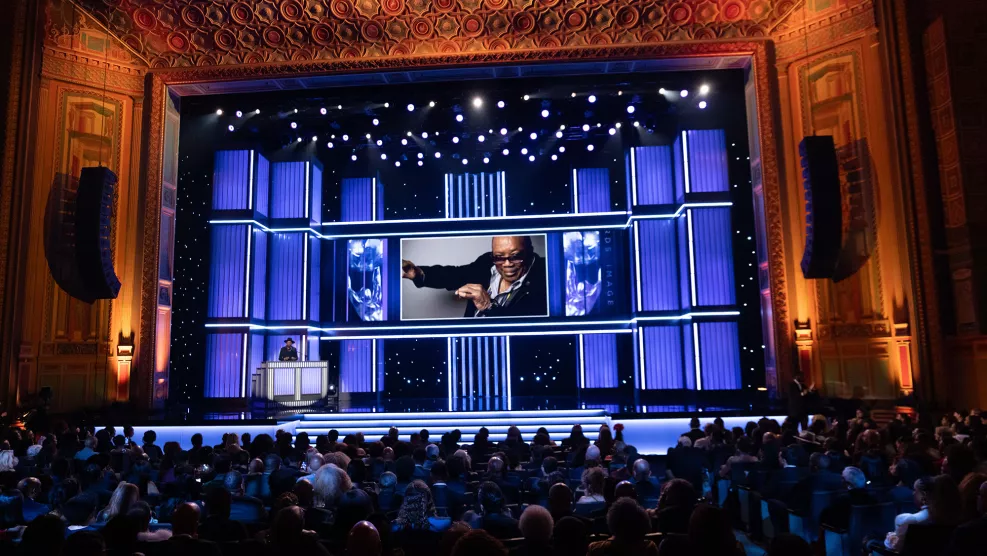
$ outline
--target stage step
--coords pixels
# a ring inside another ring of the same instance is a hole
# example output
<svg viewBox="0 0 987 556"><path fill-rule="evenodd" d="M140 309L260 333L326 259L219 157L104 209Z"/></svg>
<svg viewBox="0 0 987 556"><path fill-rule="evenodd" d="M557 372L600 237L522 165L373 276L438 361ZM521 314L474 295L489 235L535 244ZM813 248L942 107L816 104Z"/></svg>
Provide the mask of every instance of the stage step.
<svg viewBox="0 0 987 556"><path fill-rule="evenodd" d="M387 434L390 427L398 427L401 440L407 440L411 433L427 428L433 441L438 441L442 434L458 428L462 434L462 443L472 442L473 436L483 427L489 429L491 441L503 441L510 426L518 426L525 441L531 441L539 427L545 427L554 441L559 442L568 435L573 425L580 424L587 439L596 440L600 425L610 423L605 410L496 411L403 413L374 413L304 414L281 420L278 424L296 423L295 433L305 432L314 440L316 436L328 434L329 430L336 430L341 437L363 431L368 440Z"/></svg>

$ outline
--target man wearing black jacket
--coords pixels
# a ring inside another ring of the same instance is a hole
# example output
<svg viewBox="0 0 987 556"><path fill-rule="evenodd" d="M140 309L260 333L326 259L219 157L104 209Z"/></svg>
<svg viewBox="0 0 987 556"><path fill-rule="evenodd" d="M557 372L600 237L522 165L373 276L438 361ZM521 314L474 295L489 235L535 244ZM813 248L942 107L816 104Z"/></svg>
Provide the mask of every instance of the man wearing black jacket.
<svg viewBox="0 0 987 556"><path fill-rule="evenodd" d="M411 280L417 288L426 287L454 291L456 296L467 301L464 317L488 317L547 316L547 304L546 268L544 259L535 253L530 236L494 236L492 240L491 251L480 256L472 263L462 266L418 266L408 260L402 260L402 277Z"/></svg>

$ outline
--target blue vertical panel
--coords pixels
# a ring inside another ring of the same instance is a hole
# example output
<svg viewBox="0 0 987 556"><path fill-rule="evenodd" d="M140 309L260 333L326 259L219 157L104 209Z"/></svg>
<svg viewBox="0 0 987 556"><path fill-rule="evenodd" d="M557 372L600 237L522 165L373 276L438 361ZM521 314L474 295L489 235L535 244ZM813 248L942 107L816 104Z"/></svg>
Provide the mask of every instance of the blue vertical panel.
<svg viewBox="0 0 987 556"><path fill-rule="evenodd" d="M690 184L691 193L729 192L728 166L725 133L723 129L714 130L699 130L685 131L687 141Z"/></svg>
<svg viewBox="0 0 987 556"><path fill-rule="evenodd" d="M373 347L374 340L342 340L340 347L340 372L339 376L340 386L340 392L352 393L357 392L372 392Z"/></svg>
<svg viewBox="0 0 987 556"><path fill-rule="evenodd" d="M258 228L254 228L252 238L252 257L251 262L252 266L251 285L252 292L251 309L251 318L262 320L266 318L267 263L268 247L268 234Z"/></svg>
<svg viewBox="0 0 987 556"><path fill-rule="evenodd" d="M696 359L693 324L687 321L680 326L682 345L682 356L684 371L685 383L685 387L691 390L696 389Z"/></svg>
<svg viewBox="0 0 987 556"><path fill-rule="evenodd" d="M371 202L375 212L375 220L385 220L384 185L380 179L378 173L378 178L374 181L372 181L376 197L372 197Z"/></svg>
<svg viewBox="0 0 987 556"><path fill-rule="evenodd" d="M265 360L266 337L262 334L249 334L248 359L246 377L245 393L247 397L251 397L251 378L255 372Z"/></svg>
<svg viewBox="0 0 987 556"><path fill-rule="evenodd" d="M457 218L503 216L503 211L501 185L503 181L503 174L499 172L493 173L480 172L482 173L445 174L444 181L445 206L447 211L446 218Z"/></svg>
<svg viewBox="0 0 987 556"><path fill-rule="evenodd" d="M691 280L692 280L690 260L691 255L688 232L688 222L685 216L676 219L678 232L679 285L678 285L681 308L692 308L691 291Z"/></svg>
<svg viewBox="0 0 987 556"><path fill-rule="evenodd" d="M646 311L655 311L674 310L680 307L680 296L679 272L677 254L677 228L675 219L655 219L640 221L639 226L641 269L642 309Z"/></svg>
<svg viewBox="0 0 987 556"><path fill-rule="evenodd" d="M295 233L272 233L270 239L268 289L268 320L298 320L302 319L303 250L307 234L300 232Z"/></svg>
<svg viewBox="0 0 987 556"><path fill-rule="evenodd" d="M682 389L686 387L685 376L682 354L683 347L680 329L678 325L669 326L650 326L640 328L645 338L645 365L646 389L650 390L671 389Z"/></svg>
<svg viewBox="0 0 987 556"><path fill-rule="evenodd" d="M208 314L209 318L224 318L245 317L246 256L248 225L213 225L211 231L211 247Z"/></svg>
<svg viewBox="0 0 987 556"><path fill-rule="evenodd" d="M562 237L560 233L552 233L546 235L547 261L555 261L548 265L548 272L549 290L548 295L550 316L565 316L565 310L565 268L559 262L563 261L564 253Z"/></svg>
<svg viewBox="0 0 987 556"><path fill-rule="evenodd" d="M269 210L270 176L270 162L262 155L258 153L256 156L257 160L255 174L255 194L254 209L263 217L267 217Z"/></svg>
<svg viewBox="0 0 987 556"><path fill-rule="evenodd" d="M733 390L741 388L741 380L738 331L738 322L706 322L698 324L700 347L702 386L702 390Z"/></svg>
<svg viewBox="0 0 987 556"><path fill-rule="evenodd" d="M578 213L606 212L610 210L610 193L609 172L607 168L582 168L575 170L575 177L573 185L573 194L578 196L575 204L578 208Z"/></svg>
<svg viewBox="0 0 987 556"><path fill-rule="evenodd" d="M306 339L308 346L307 345L306 361L321 361L320 350L320 337L313 335L309 335Z"/></svg>
<svg viewBox="0 0 987 556"><path fill-rule="evenodd" d="M731 215L730 208L716 208L692 209L693 239L696 275L697 305L735 305L735 284L731 232Z"/></svg>
<svg viewBox="0 0 987 556"><path fill-rule="evenodd" d="M310 165L310 181L309 185L310 193L310 204L309 215L310 221L317 224L321 224L322 220L322 170L319 165L314 163Z"/></svg>
<svg viewBox="0 0 987 556"><path fill-rule="evenodd" d="M681 136L673 142L672 148L673 166L675 170L673 171L674 177L675 197L676 201L683 199L685 192L685 179L683 151Z"/></svg>
<svg viewBox="0 0 987 556"><path fill-rule="evenodd" d="M654 146L650 147L638 147L633 149L633 160L635 164L633 175L637 189L638 205L648 205L671 204L676 202L672 153L672 148L668 146Z"/></svg>
<svg viewBox="0 0 987 556"><path fill-rule="evenodd" d="M235 398L241 396L241 376L243 371L244 343L246 335L241 333L231 334L206 334L206 350L207 354L204 385L204 396L208 398Z"/></svg>
<svg viewBox="0 0 987 556"><path fill-rule="evenodd" d="M309 272L308 285L309 304L308 319L316 321L320 320L321 292L321 249L320 240L315 237L309 237L309 243L308 262L309 266L308 271Z"/></svg>
<svg viewBox="0 0 987 556"><path fill-rule="evenodd" d="M306 179L306 162L279 162L271 165L271 183L270 216L274 218L306 218L305 207L306 193L305 189Z"/></svg>
<svg viewBox="0 0 987 556"><path fill-rule="evenodd" d="M216 152L214 160L213 191L212 210L244 210L248 208L251 170L250 166L251 150L225 150Z"/></svg>
<svg viewBox="0 0 987 556"><path fill-rule="evenodd" d="M341 182L341 222L365 222L374 220L373 206L374 196L374 178L344 178Z"/></svg>
<svg viewBox="0 0 987 556"><path fill-rule="evenodd" d="M582 339L582 370L585 375L585 388L614 388L618 386L618 380L616 334L583 334Z"/></svg>

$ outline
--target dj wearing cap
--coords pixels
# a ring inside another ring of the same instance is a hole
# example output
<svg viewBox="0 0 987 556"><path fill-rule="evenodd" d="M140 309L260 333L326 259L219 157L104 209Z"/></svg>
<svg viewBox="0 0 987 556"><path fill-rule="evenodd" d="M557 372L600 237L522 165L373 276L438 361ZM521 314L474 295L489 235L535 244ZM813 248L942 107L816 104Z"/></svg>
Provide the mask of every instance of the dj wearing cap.
<svg viewBox="0 0 987 556"><path fill-rule="evenodd" d="M281 361L298 361L298 354L297 350L293 345L294 343L292 338L285 339L285 346L280 349L278 360Z"/></svg>

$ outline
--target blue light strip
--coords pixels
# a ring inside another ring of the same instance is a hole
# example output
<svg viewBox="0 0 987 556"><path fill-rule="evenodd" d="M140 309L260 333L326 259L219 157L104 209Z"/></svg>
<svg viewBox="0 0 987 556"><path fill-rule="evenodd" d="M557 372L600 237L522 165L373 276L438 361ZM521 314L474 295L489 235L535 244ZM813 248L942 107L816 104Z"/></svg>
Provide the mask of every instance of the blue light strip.
<svg viewBox="0 0 987 556"><path fill-rule="evenodd" d="M584 338L583 334L580 334L578 339L579 357L579 368L580 384L580 388L585 388L585 361Z"/></svg>
<svg viewBox="0 0 987 556"><path fill-rule="evenodd" d="M255 220L249 219L209 220L209 224L254 224L259 230L269 233L305 232L321 239L329 240L374 237L408 237L462 235L489 234L524 232L547 232L581 230L589 227L601 229L624 229L630 227L635 220L668 219L681 217L688 209L697 208L731 207L733 202L700 202L696 203L683 203L672 213L645 215L630 215L623 224L591 225L586 224L535 228L514 228L403 232L377 232L369 231L358 234L324 234L310 227L280 228L270 228ZM455 219L426 219L414 221L376 221L385 224L390 224L406 222L447 222L451 220L512 220L533 217L521 216L519 217L490 217ZM577 216L601 216L626 215L628 212L610 212L606 213L584 213ZM572 218L574 214L558 214L556 215L543 215L533 218ZM323 225L341 226L355 223L332 223ZM354 224L368 224L366 221Z"/></svg>

